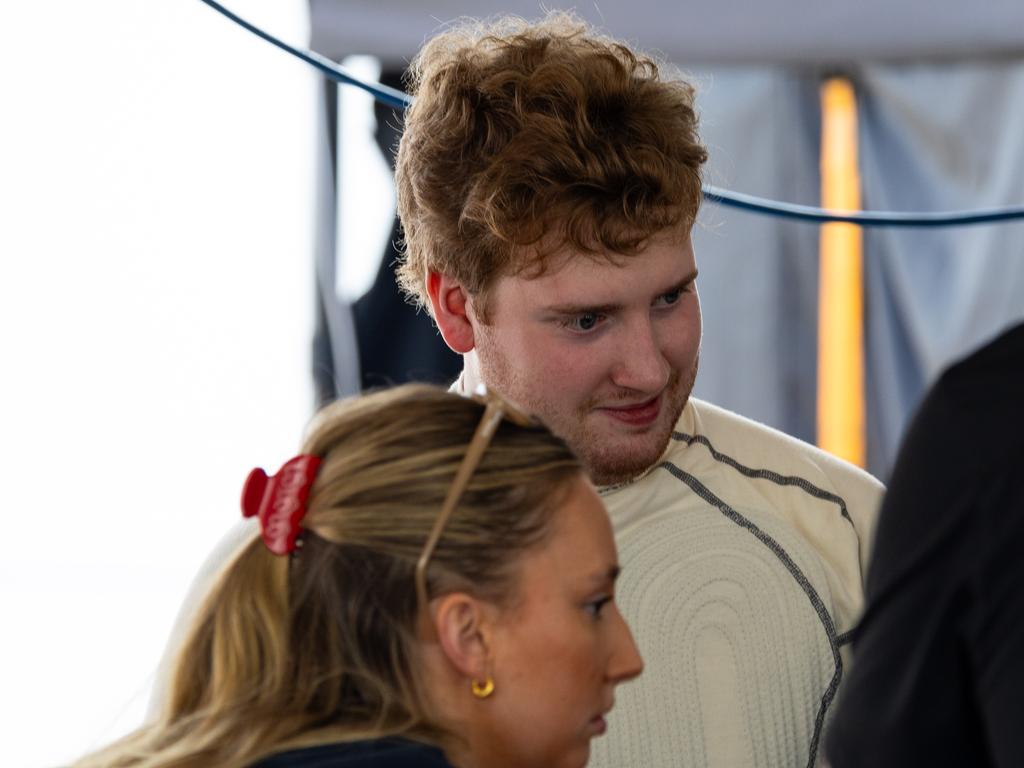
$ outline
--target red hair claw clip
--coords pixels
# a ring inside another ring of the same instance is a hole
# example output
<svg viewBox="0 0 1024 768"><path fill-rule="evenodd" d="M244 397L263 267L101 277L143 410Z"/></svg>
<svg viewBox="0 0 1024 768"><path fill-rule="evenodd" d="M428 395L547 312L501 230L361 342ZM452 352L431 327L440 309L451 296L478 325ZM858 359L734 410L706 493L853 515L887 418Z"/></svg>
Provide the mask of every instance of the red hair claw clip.
<svg viewBox="0 0 1024 768"><path fill-rule="evenodd" d="M241 503L244 518L257 517L265 545L274 554L285 555L294 551L301 527L300 523L306 512L309 492L321 462L320 457L309 455L299 455L285 463L275 475L269 476L260 468L252 469L243 488Z"/></svg>

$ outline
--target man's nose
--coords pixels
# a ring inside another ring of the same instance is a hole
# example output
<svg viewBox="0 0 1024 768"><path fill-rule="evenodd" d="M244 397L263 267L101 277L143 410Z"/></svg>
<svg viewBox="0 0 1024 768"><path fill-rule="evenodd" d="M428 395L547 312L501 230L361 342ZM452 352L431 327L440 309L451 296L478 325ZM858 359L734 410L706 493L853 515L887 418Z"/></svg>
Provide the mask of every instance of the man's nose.
<svg viewBox="0 0 1024 768"><path fill-rule="evenodd" d="M668 382L670 374L670 366L661 348L657 334L649 318L626 325L619 340L618 359L612 373L613 383L622 388L629 389L652 396L660 392Z"/></svg>

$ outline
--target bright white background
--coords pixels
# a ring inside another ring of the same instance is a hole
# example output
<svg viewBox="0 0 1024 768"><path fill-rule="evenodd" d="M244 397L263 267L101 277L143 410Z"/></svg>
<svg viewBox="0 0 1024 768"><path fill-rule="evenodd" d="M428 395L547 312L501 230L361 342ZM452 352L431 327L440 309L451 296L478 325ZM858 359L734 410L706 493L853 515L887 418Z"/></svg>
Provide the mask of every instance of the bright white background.
<svg viewBox="0 0 1024 768"><path fill-rule="evenodd" d="M153 672L179 604L196 569L238 514L238 494L247 470L259 463L272 471L295 452L312 408L309 353L313 322L313 214L316 75L305 65L253 37L195 0L78 2L5 3L0 11L0 373L0 622L0 765L30 768L64 763L139 724L146 706ZM236 0L235 10L300 45L309 38L305 0Z"/></svg>

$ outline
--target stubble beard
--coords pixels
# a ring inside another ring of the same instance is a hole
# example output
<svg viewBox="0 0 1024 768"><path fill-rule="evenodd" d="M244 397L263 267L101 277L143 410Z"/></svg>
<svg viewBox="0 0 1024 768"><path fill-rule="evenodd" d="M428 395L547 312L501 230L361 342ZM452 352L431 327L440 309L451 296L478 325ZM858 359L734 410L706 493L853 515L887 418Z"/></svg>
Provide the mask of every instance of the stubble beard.
<svg viewBox="0 0 1024 768"><path fill-rule="evenodd" d="M543 421L551 431L566 441L583 463L592 482L598 487L616 485L630 481L647 471L660 459L668 445L673 431L693 389L699 362L696 356L689 371L674 370L662 394L662 409L657 421L646 432L632 438L600 427L606 418L594 413L595 401L590 400L569 413L546 397L543 388L533 388L539 383L526 380L501 354L486 354L497 350L478 349L482 377L487 384Z"/></svg>
<svg viewBox="0 0 1024 768"><path fill-rule="evenodd" d="M689 371L674 370L662 394L662 406L657 422L641 435L642 443L622 436L609 435L593 425L593 404L588 404L576 413L577 436L563 438L572 446L586 466L594 484L599 487L616 485L628 482L643 474L655 465L664 454L676 425L693 389L698 366L696 357Z"/></svg>

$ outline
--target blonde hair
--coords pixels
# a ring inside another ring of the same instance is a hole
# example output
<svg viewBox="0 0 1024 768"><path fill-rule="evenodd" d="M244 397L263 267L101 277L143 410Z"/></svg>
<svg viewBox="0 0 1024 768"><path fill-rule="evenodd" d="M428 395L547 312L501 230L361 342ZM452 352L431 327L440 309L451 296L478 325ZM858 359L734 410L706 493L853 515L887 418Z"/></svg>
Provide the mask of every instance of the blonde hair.
<svg viewBox="0 0 1024 768"><path fill-rule="evenodd" d="M271 555L256 532L224 569L201 606L174 666L162 717L111 746L79 762L79 767L244 766L281 749L320 743L394 735L436 743L442 731L425 702L417 656L415 564L484 409L478 402L425 385L411 385L333 404L319 413L302 452L323 457L303 522L302 547L293 558ZM438 543L428 570L428 593L433 596L459 590L504 603L515 599L517 555L543 540L551 514L582 467L565 444L542 427L522 427L503 420Z"/></svg>
<svg viewBox="0 0 1024 768"><path fill-rule="evenodd" d="M613 259L639 252L650 237L665 229L693 225L701 200L701 168L708 155L698 136L693 87L663 64L599 33L568 13L554 12L535 24L511 16L489 23L462 23L428 41L411 63L409 81L416 100L407 111L396 163L397 200L406 249L397 271L399 283L413 302L429 307L425 281L428 269L457 278L478 301L486 323L486 291L500 275L543 272L547 258L565 245L590 258Z"/></svg>

